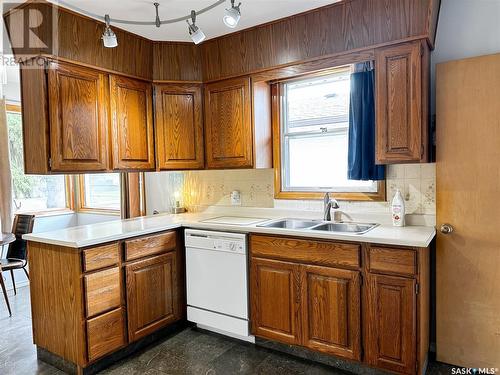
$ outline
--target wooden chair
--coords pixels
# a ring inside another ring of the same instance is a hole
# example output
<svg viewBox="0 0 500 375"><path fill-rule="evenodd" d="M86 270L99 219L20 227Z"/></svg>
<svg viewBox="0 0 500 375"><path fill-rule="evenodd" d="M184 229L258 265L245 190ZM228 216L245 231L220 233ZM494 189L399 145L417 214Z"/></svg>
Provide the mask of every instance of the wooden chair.
<svg viewBox="0 0 500 375"><path fill-rule="evenodd" d="M35 215L27 215L19 214L15 215L12 232L16 237L15 241L10 244L9 245L6 258L0 260L0 282L10 315L11 315L11 310L3 278L1 274L2 271L10 271L14 290L14 293L17 294L15 283L14 274L14 269L23 269L29 280L29 274L25 267L27 266L27 241L22 239L23 234L32 233Z"/></svg>

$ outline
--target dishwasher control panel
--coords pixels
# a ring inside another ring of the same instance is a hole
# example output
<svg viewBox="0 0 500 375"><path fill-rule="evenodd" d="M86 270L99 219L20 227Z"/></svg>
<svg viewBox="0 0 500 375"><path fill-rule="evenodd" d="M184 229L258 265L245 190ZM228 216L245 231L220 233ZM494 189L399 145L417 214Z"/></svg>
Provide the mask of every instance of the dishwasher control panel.
<svg viewBox="0 0 500 375"><path fill-rule="evenodd" d="M218 251L241 254L246 254L246 237L244 234L234 233L220 233L212 231L186 230L185 235L185 244L186 248L195 248L205 250L211 250Z"/></svg>
<svg viewBox="0 0 500 375"><path fill-rule="evenodd" d="M240 242L228 240L224 240L218 239L220 240L214 240L214 249L235 252L242 252L244 247L244 244Z"/></svg>

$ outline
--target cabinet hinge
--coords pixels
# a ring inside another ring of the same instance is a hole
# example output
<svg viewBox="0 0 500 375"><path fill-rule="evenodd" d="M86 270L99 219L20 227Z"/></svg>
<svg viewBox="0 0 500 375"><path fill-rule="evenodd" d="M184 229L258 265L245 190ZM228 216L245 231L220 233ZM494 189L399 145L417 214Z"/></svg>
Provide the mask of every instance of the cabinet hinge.
<svg viewBox="0 0 500 375"><path fill-rule="evenodd" d="M424 154L425 150L424 145L421 145L421 159L425 158L424 157Z"/></svg>
<svg viewBox="0 0 500 375"><path fill-rule="evenodd" d="M415 294L418 295L419 293L419 283L416 283L415 286Z"/></svg>
<svg viewBox="0 0 500 375"><path fill-rule="evenodd" d="M50 158L49 157L48 162L49 168L52 168L52 159Z"/></svg>

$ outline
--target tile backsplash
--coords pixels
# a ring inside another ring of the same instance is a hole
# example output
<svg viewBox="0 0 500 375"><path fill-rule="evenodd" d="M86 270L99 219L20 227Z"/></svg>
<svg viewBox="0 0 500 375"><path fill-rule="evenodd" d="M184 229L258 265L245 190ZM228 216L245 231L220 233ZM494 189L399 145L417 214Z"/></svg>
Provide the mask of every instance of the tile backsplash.
<svg viewBox="0 0 500 375"><path fill-rule="evenodd" d="M234 190L239 190L241 194L241 205L247 207L258 207L320 211L322 207L322 201L302 200L274 200L274 183L273 168L262 170L211 170L175 172L146 173L146 194L148 214L154 210L167 211L175 204L174 193L178 192L181 197L182 204L194 212L204 206L230 206L230 193ZM341 209L347 212L370 212L377 213L387 212L393 195L397 187L401 190L406 201L407 213L412 214L435 215L435 164L427 164L390 165L387 169L387 202L364 202L344 201L340 203Z"/></svg>

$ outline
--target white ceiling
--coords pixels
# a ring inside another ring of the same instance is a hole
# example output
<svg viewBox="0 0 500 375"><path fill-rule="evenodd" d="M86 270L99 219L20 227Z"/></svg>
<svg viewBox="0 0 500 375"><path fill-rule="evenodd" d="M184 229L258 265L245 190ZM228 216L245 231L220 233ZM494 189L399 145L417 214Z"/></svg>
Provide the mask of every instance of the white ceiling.
<svg viewBox="0 0 500 375"><path fill-rule="evenodd" d="M341 0L242 0L241 10L242 16L237 29L231 29L225 26L222 21L224 9L230 7L230 0L225 3L197 17L197 24L204 32L209 39L271 21L340 1ZM155 21L155 15L154 0L122 0L118 1L104 0L64 0L64 3L77 7L85 11L101 15L109 14L111 18L141 21ZM185 21L172 24L166 24L157 29L154 25L148 26L116 24L116 26L152 40L171 41L190 41L187 30L187 25ZM159 4L159 15L162 20L182 17L188 15L192 9L199 10L213 4L217 0L156 0ZM52 1L57 4L57 0Z"/></svg>

